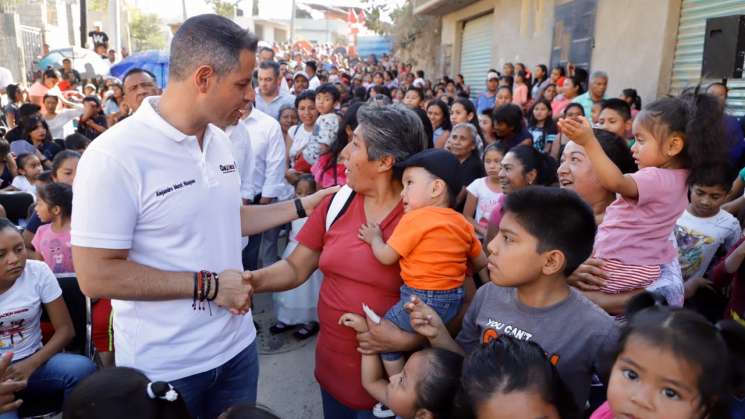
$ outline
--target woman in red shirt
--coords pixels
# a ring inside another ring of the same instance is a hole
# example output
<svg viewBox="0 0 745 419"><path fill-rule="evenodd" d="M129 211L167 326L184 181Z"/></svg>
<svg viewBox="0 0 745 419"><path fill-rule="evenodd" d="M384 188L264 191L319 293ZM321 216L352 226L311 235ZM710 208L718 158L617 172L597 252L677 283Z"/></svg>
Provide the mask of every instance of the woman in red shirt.
<svg viewBox="0 0 745 419"><path fill-rule="evenodd" d="M368 413L376 401L361 386L359 348L368 353L413 350L423 342L422 338L391 326L370 324L370 331L357 336L351 329L338 324L339 317L346 312L362 314L362 303L368 304L377 313L384 313L398 301L402 282L398 265L385 266L376 260L370 247L358 238L359 226L365 223L379 223L386 241L403 215L400 178L394 174L394 165L423 149L427 143L421 121L415 113L398 106L367 105L360 108L357 115L359 124L342 153L347 169L347 185L356 192L345 212L326 231L326 217L332 198L327 199L316 208L297 237L299 244L288 258L253 273L252 281L256 292L282 291L299 286L318 268L324 275L318 305L320 332L317 344L315 374L322 391L325 419L355 418Z"/></svg>

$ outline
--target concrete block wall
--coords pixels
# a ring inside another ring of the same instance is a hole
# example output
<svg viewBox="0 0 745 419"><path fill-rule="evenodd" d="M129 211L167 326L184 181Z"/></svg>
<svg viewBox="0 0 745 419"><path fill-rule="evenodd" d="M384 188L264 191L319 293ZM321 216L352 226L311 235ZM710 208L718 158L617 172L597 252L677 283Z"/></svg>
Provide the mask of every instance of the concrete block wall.
<svg viewBox="0 0 745 419"><path fill-rule="evenodd" d="M0 57L8 58L0 63L3 67L9 68L16 82L26 82L26 75L25 62L20 35L18 32L18 27L20 23L18 14L0 13Z"/></svg>

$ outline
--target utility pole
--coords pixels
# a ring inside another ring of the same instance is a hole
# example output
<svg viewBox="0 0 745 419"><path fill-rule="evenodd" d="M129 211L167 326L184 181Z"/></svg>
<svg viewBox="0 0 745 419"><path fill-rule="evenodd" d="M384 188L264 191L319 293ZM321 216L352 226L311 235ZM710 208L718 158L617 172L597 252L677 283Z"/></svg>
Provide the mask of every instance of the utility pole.
<svg viewBox="0 0 745 419"><path fill-rule="evenodd" d="M114 12L114 23L115 39L114 37L115 45L115 49L118 54L121 50L121 25L120 0L113 0L115 9Z"/></svg>
<svg viewBox="0 0 745 419"><path fill-rule="evenodd" d="M182 21L186 21L187 19L186 4L186 0L183 0L181 1L182 5Z"/></svg>
<svg viewBox="0 0 745 419"><path fill-rule="evenodd" d="M296 9L296 0L292 0L291 20L290 21L290 34L289 38L290 44L291 46L294 42L295 21Z"/></svg>
<svg viewBox="0 0 745 419"><path fill-rule="evenodd" d="M80 39L82 48L86 48L87 42L87 11L86 0L80 0Z"/></svg>

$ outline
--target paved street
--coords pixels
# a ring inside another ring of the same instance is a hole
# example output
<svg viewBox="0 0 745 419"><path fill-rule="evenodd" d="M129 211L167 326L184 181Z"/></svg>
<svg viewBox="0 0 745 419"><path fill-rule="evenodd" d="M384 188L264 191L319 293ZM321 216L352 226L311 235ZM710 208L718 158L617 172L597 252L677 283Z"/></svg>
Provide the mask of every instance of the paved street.
<svg viewBox="0 0 745 419"><path fill-rule="evenodd" d="M319 387L313 375L316 336L300 343L288 332L278 336L272 336L268 330L273 323L273 315L271 309L271 294L265 294L254 297L254 316L261 329L259 336L260 370L258 397L258 402L270 408L283 419L308 418L322 418L321 398Z"/></svg>

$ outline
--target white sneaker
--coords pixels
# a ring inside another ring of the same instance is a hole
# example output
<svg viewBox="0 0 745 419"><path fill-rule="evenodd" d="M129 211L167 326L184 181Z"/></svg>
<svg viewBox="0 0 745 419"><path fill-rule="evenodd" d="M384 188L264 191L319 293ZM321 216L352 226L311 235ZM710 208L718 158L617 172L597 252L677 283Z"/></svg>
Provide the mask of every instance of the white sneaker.
<svg viewBox="0 0 745 419"><path fill-rule="evenodd" d="M375 417L380 418L390 418L395 417L395 414L388 407L383 404L379 402L373 407L373 411L372 412Z"/></svg>

